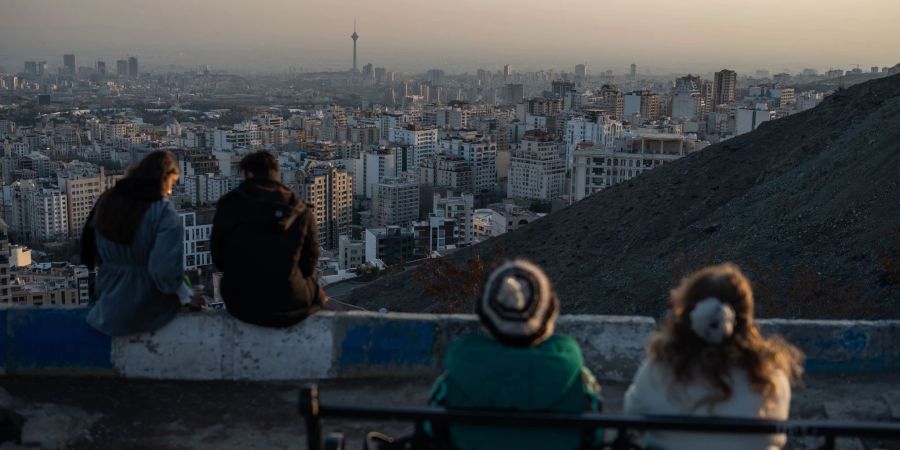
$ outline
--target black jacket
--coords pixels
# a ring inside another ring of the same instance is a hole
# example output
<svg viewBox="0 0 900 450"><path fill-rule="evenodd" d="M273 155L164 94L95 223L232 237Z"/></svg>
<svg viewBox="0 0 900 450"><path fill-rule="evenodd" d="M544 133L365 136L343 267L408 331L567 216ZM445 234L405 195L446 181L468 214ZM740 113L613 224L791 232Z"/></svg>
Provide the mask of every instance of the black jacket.
<svg viewBox="0 0 900 450"><path fill-rule="evenodd" d="M315 271L319 253L317 227L312 209L285 186L276 181L249 179L221 198L218 203L211 236L211 251L213 262L222 272L221 293L229 313L243 321L263 326L284 327L298 323L321 308L324 297L319 288Z"/></svg>

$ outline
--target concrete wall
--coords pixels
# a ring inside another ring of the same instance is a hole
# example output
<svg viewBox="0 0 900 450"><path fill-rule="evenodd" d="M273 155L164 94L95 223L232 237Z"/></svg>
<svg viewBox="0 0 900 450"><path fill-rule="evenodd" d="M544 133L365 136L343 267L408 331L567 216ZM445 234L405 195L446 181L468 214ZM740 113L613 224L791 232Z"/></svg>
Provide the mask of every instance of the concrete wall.
<svg viewBox="0 0 900 450"><path fill-rule="evenodd" d="M385 313L320 313L289 329L269 329L241 323L224 312L206 312L181 315L157 332L111 339L93 330L83 322L87 310L24 308L0 311L0 372L11 374L99 374L133 378L215 380L286 380L384 376L401 377L433 377L439 373L448 344L458 335L482 332L474 316ZM900 373L900 321L799 321L771 320L761 321L764 332L782 334L808 354L807 372L833 374ZM643 348L657 325L650 317L582 316L560 316L556 332L572 336L580 343L587 364L600 379L625 381L630 379L643 357Z"/></svg>

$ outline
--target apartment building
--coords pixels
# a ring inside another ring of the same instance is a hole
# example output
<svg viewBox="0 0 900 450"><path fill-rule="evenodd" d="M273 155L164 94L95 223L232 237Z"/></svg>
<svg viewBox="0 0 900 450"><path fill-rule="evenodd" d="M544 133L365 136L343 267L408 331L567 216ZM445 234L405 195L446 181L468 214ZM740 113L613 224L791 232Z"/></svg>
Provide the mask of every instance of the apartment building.
<svg viewBox="0 0 900 450"><path fill-rule="evenodd" d="M564 161L560 156L557 142L550 134L540 130L534 130L526 132L519 148L512 151L510 159L510 171L507 188L507 194L510 198L549 201L564 195L566 170Z"/></svg>

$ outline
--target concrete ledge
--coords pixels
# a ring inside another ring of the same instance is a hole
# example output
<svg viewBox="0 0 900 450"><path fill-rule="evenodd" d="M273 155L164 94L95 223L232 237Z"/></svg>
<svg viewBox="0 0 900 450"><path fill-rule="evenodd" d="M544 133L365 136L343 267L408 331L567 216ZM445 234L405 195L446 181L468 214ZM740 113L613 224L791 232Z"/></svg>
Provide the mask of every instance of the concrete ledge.
<svg viewBox="0 0 900 450"><path fill-rule="evenodd" d="M764 333L779 334L805 352L807 358L806 369L808 373L819 374L894 373L900 373L900 321L831 321L770 319L759 321Z"/></svg>
<svg viewBox="0 0 900 450"><path fill-rule="evenodd" d="M345 313L325 312L313 316L302 323L286 329L270 329L242 323L222 311L183 314L156 332L111 339L93 330L84 321L85 309L18 308L0 311L0 373L15 374L115 375L128 378L204 380L282 380L369 377L432 377L440 373L448 344L459 335L482 332L475 316L351 312ZM779 333L806 352L808 374L900 373L900 321L842 321L760 320L764 333ZM643 358L643 349L657 324L649 317L579 315L559 317L556 332L572 336L581 346L587 364L601 380L629 381Z"/></svg>

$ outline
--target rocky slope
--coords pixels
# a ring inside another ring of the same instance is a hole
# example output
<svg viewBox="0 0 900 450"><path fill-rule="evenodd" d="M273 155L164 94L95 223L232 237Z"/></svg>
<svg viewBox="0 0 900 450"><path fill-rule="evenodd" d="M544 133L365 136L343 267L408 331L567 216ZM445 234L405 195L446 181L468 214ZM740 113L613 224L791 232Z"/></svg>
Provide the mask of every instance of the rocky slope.
<svg viewBox="0 0 900 450"><path fill-rule="evenodd" d="M556 284L564 313L629 314L661 315L665 310L668 288L687 271L711 262L733 261L744 267L753 280L761 316L821 318L900 318L900 130L900 75L882 78L836 92L812 110L762 125L760 129L708 148L595 195L514 232L449 256L449 262L460 266L478 254L489 263L499 255L528 257L543 266ZM414 269L388 276L353 292L349 301L371 309L418 312L448 310L445 297L426 296ZM472 301L468 301L455 310L469 312Z"/></svg>

